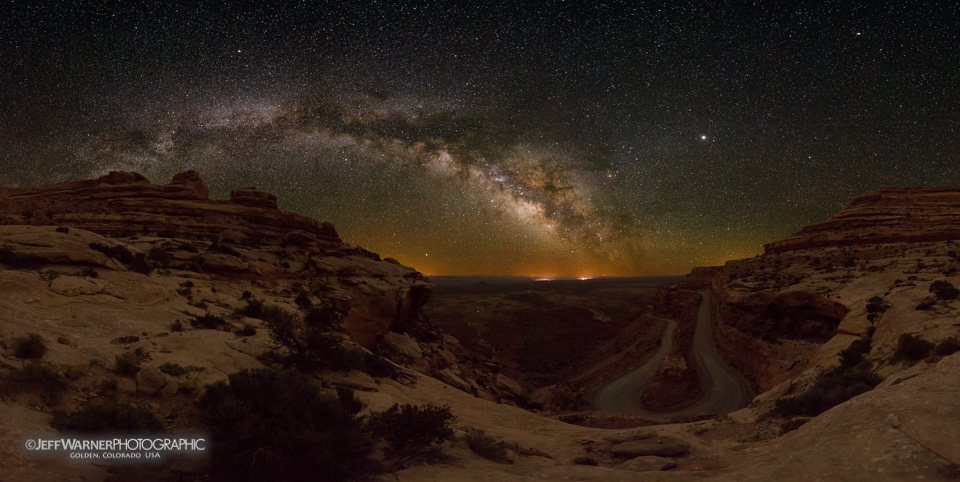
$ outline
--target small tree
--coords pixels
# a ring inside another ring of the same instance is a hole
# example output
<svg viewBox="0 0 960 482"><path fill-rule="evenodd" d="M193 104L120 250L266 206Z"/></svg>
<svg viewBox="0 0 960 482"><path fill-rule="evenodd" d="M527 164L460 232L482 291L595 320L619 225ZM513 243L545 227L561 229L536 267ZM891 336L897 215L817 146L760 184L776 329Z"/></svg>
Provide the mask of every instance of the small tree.
<svg viewBox="0 0 960 482"><path fill-rule="evenodd" d="M225 480L317 480L324 481L355 480L369 465L364 458L370 444L363 437L360 424L352 412L355 403L322 396L317 388L301 375L294 372L283 373L262 369L242 371L229 375L229 384L222 381L210 385L200 401L201 418L211 429L214 442L212 460L215 472Z"/></svg>
<svg viewBox="0 0 960 482"><path fill-rule="evenodd" d="M31 333L26 336L14 339L14 356L23 359L40 359L45 355L48 349L42 336L36 333Z"/></svg>
<svg viewBox="0 0 960 482"><path fill-rule="evenodd" d="M406 453L414 453L435 442L439 442L452 435L452 430L448 425L456 419L450 411L449 407L432 405L418 406L407 404L401 405L395 404L385 411L372 414L368 423L369 428L373 434L386 440L396 451Z"/></svg>
<svg viewBox="0 0 960 482"><path fill-rule="evenodd" d="M900 359L905 359L909 361L918 361L927 356L934 347L932 343L916 336L908 334L902 334L898 340L898 345L895 354L895 358Z"/></svg>
<svg viewBox="0 0 960 482"><path fill-rule="evenodd" d="M113 401L93 401L85 404L73 413L59 412L55 414L52 424L57 430L90 433L110 433L140 431L162 431L163 425L157 416L148 410L143 408L128 404L123 404Z"/></svg>
<svg viewBox="0 0 960 482"><path fill-rule="evenodd" d="M960 291L948 281L943 280L939 280L932 283L929 289L930 292L935 294L938 299L943 300L952 300L960 296Z"/></svg>

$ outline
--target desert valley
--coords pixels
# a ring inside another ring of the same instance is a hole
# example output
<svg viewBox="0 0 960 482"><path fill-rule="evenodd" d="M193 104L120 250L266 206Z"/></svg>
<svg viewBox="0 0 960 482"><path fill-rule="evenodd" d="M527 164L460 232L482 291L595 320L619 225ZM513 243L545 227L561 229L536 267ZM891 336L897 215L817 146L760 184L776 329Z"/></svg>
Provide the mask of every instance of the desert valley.
<svg viewBox="0 0 960 482"><path fill-rule="evenodd" d="M884 189L858 196L831 219L766 246L764 254L671 277L537 280L519 277L432 277L341 239L333 225L279 209L276 196L253 188L236 189L227 200L211 200L204 180L193 171L176 175L169 184L155 184L139 174L116 172L98 179L0 190L0 480L215 480L223 477L336 480L948 480L960 477L960 340L960 188ZM212 448L202 456L173 456L153 464L120 464L37 455L22 448L28 437L139 431L210 434Z"/></svg>

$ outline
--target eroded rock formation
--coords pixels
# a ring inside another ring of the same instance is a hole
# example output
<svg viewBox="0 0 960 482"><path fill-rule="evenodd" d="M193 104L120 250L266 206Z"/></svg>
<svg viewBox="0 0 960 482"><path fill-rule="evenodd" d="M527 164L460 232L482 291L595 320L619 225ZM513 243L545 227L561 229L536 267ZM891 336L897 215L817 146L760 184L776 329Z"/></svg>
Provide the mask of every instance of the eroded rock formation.
<svg viewBox="0 0 960 482"><path fill-rule="evenodd" d="M930 242L960 239L960 188L884 188L876 192L860 195L850 201L844 209L825 222L804 227L799 232L780 241L765 245L765 253L773 253L810 248L833 247L885 243L903 243Z"/></svg>
<svg viewBox="0 0 960 482"><path fill-rule="evenodd" d="M279 238L290 231L299 230L329 241L340 241L334 226L291 212L279 210L276 196L253 188L236 189L232 192L230 201L210 200L206 184L195 170L174 175L171 184L157 186L138 173L114 172L94 180L73 181L49 185L16 188L0 187L0 207L5 215L0 224L62 225L75 227L110 236L124 236L147 232L161 232L215 238L226 232L262 240Z"/></svg>
<svg viewBox="0 0 960 482"><path fill-rule="evenodd" d="M372 348L380 336L395 329L425 336L429 329L422 323L420 309L430 297L431 285L420 273L393 260L382 260L376 253L342 243L333 225L280 209L275 195L252 188L234 189L229 201L210 200L206 183L194 170L175 175L170 185L155 185L139 173L113 172L97 179L21 188L0 187L0 219L2 223L20 225L20 229L6 230L1 240L22 260L40 265L82 265L121 271L128 269L114 259L90 247L91 242L105 246L119 245L163 268L199 272L214 278L252 282L268 288L280 281L294 283L306 293L335 306L343 316L342 327L353 340L363 346ZM73 233L54 231L56 225L63 231L73 228Z"/></svg>

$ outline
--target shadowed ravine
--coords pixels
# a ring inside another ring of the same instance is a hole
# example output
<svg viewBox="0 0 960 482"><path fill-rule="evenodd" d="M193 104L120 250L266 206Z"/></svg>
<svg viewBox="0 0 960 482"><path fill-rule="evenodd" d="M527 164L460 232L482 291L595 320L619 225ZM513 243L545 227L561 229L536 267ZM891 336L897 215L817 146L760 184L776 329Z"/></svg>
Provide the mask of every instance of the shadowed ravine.
<svg viewBox="0 0 960 482"><path fill-rule="evenodd" d="M594 409L604 411L635 414L651 418L667 418L705 414L725 414L739 409L747 404L752 395L746 380L722 358L716 346L713 329L714 325L708 292L700 292L702 299L697 315L697 326L691 348L695 367L704 385L705 395L689 406L675 411L653 411L646 408L639 401L644 389L654 376L662 360L673 348L676 323L670 320L661 340L660 348L651 358L638 368L618 378L600 389L594 399Z"/></svg>

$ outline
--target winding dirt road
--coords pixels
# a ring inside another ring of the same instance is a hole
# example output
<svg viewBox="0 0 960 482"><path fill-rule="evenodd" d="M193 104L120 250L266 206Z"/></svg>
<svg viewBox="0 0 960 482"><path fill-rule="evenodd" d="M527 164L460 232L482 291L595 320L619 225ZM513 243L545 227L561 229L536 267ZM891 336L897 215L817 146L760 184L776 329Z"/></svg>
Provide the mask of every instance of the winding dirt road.
<svg viewBox="0 0 960 482"><path fill-rule="evenodd" d="M722 358L716 346L713 328L714 324L710 306L709 292L701 291L702 300L697 313L697 324L691 348L694 364L704 386L705 394L693 404L683 409L672 411L654 411L646 409L639 401L644 389L654 376L662 360L673 348L676 323L670 319L661 341L660 349L644 364L601 388L596 394L594 400L594 410L635 414L650 418L660 419L705 414L724 414L743 408L753 396L746 380Z"/></svg>

